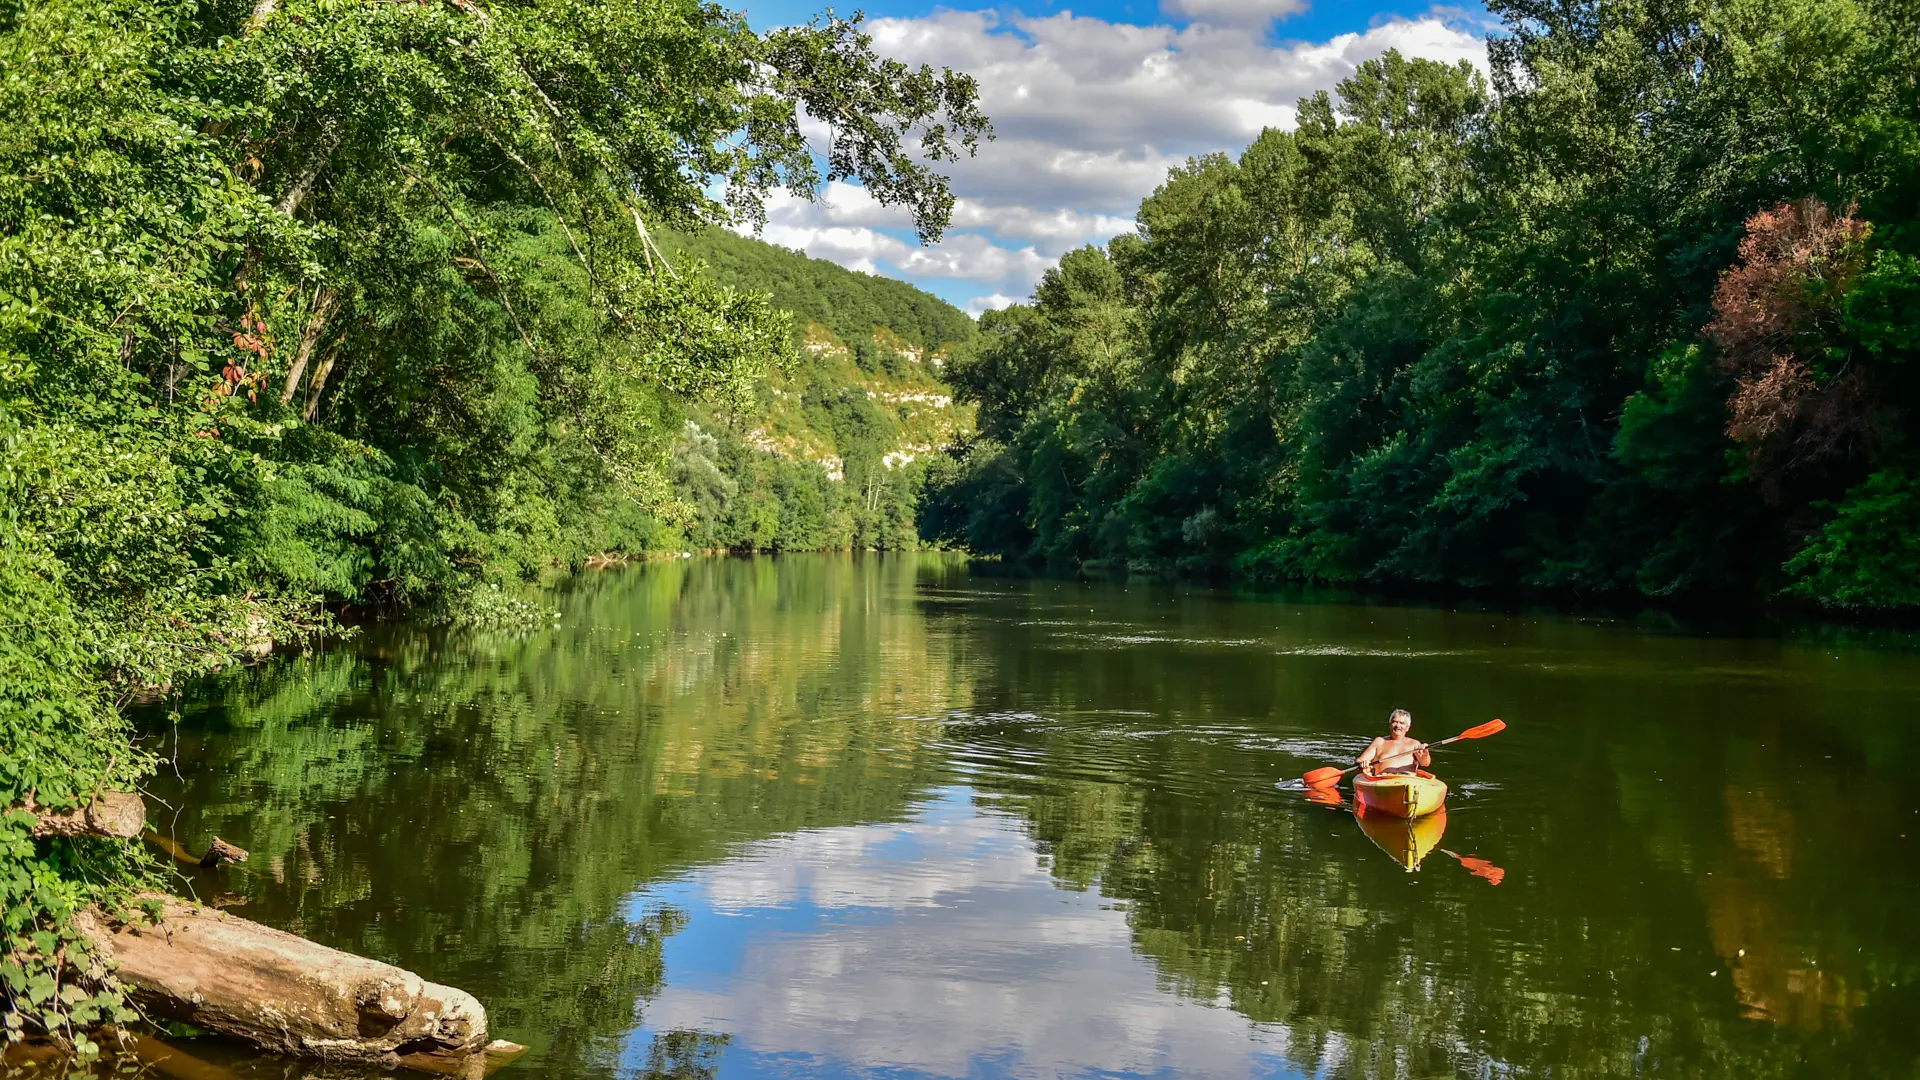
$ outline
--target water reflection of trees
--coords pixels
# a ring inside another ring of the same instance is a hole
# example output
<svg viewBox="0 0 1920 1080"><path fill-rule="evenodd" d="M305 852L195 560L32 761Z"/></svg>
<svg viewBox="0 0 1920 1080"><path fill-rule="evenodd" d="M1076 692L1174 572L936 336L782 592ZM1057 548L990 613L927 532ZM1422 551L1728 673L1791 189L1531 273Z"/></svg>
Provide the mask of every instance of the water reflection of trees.
<svg viewBox="0 0 1920 1080"><path fill-rule="evenodd" d="M660 982L662 945L685 917L671 908L632 913L622 906L638 884L723 857L731 844L807 827L900 819L939 765L927 752L929 720L954 700L949 663L932 663L921 620L884 599L905 587L828 559L776 570L772 562L671 564L581 578L557 600L566 613L557 631L528 635L393 631L220 682L189 713L178 735L181 781L159 793L182 809L166 824L191 843L216 833L252 849L251 873L236 869L225 885L250 897L242 913L469 988L489 1004L497 1029L534 1046L526 1068L578 1074L615 1071L616 1044ZM720 1050L691 1032L653 1047L650 1069L662 1076L702 1076ZM910 576L915 568L902 560L881 572Z"/></svg>

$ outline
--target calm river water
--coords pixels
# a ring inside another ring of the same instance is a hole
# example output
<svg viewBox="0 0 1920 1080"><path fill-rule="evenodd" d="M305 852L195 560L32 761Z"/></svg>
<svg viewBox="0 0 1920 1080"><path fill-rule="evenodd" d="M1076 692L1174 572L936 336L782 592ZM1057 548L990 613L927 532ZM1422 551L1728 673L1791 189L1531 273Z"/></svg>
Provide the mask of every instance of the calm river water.
<svg viewBox="0 0 1920 1080"><path fill-rule="evenodd" d="M1898 641L1700 635L1603 620L1336 603L1198 587L990 576L949 556L692 559L587 574L544 596L561 614L551 631L523 634L398 627L214 683L162 736L161 823L196 851L215 833L252 851L251 864L189 882L239 913L472 990L491 1010L496 1033L532 1047L506 1074L539 1077L1913 1077L1920 1068L1920 745L1920 663ZM1436 756L1454 791L1446 817L1416 830L1364 830L1351 814L1275 786L1309 767L1351 759L1396 706L1413 710L1416 735L1434 739L1500 716L1511 729ZM238 1075L305 1075L283 1062L232 1060Z"/></svg>

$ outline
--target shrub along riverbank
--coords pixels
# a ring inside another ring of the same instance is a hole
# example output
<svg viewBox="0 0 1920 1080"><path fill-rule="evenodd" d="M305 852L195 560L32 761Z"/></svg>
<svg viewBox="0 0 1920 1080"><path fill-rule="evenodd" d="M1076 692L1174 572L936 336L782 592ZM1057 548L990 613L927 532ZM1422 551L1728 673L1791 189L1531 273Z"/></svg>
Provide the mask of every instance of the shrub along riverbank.
<svg viewBox="0 0 1920 1080"><path fill-rule="evenodd" d="M1493 2L1505 29L1488 40L1492 73L1388 55L1300 107L1295 131L1268 130L1239 156L1191 160L1139 207L1139 233L1070 254L1024 304L983 318L978 352L950 372L961 397L977 402L983 439L922 520L922 530L1011 558L1225 568L1256 576L1355 584L1526 588L1651 596L1790 597L1856 609L1920 606L1920 367L1920 42L1913 5L1869 0L1545 4Z"/></svg>
<svg viewBox="0 0 1920 1080"><path fill-rule="evenodd" d="M821 180L857 176L881 200L910 207L924 235L938 236L952 203L936 163L971 149L985 129L970 79L881 60L855 26L836 19L759 36L728 11L688 2L340 3L329 0L49 0L0 4L0 622L0 805L69 806L97 791L136 785L150 764L117 711L134 687L170 684L322 623L324 600L417 604L603 551L641 549L675 512L669 450L688 409L745 409L763 375L791 353L789 320L762 295L729 288L692 261L668 266L647 228L752 216L776 184L809 195ZM0 817L0 1007L7 1037L127 1018L124 1004L71 931L74 910L112 899L140 880L136 855L117 842L33 838L19 813ZM836 130L824 176L799 133L800 106Z"/></svg>

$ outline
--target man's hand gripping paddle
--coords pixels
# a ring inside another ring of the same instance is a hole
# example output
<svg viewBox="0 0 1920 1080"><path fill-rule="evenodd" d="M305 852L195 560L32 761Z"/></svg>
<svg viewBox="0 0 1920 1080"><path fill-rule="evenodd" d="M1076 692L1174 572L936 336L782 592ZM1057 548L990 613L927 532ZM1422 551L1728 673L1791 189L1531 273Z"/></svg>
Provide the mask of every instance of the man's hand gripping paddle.
<svg viewBox="0 0 1920 1080"><path fill-rule="evenodd" d="M1503 720L1495 719L1448 738L1391 756L1387 760L1408 757L1422 750L1430 750L1445 746L1456 741L1489 737L1505 729L1506 725ZM1308 788L1335 787L1345 776L1361 767L1356 765L1345 769L1339 769L1331 766L1319 768L1305 773L1302 778Z"/></svg>

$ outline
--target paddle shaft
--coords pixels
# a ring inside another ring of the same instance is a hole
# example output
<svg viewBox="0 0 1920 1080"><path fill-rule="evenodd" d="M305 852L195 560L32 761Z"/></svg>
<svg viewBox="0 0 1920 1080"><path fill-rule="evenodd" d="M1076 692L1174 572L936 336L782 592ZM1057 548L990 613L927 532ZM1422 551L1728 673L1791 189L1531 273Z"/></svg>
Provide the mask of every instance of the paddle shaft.
<svg viewBox="0 0 1920 1080"><path fill-rule="evenodd" d="M1464 733L1429 744L1423 744L1411 750L1403 751L1384 757L1375 759L1371 764L1380 764L1386 761L1407 757L1411 757L1421 752L1439 748L1466 737ZM1349 774L1364 766L1357 764L1340 772L1334 781L1335 785Z"/></svg>
<svg viewBox="0 0 1920 1080"><path fill-rule="evenodd" d="M1405 757L1438 748L1463 739L1477 739L1487 737L1505 730L1505 722L1496 718L1488 722L1469 729L1457 735L1429 744L1423 744L1412 750L1399 752L1379 759L1373 763ZM1336 771L1330 766L1308 772L1302 778L1310 788L1332 784L1337 785L1344 777L1362 766L1357 764L1346 769Z"/></svg>

